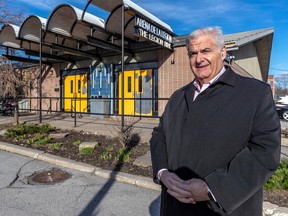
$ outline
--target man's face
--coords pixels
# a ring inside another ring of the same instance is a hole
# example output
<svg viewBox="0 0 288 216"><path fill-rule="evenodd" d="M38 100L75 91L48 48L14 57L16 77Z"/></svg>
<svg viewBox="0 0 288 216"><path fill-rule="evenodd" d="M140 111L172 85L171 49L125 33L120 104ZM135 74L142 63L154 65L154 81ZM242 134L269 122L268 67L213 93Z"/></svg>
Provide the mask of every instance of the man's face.
<svg viewBox="0 0 288 216"><path fill-rule="evenodd" d="M226 49L227 48L223 47L220 52L213 39L212 36L203 36L196 39L190 40L189 45L188 55L190 60L190 67L194 75L201 85L207 83L215 77L219 73L223 66L223 61L226 55Z"/></svg>

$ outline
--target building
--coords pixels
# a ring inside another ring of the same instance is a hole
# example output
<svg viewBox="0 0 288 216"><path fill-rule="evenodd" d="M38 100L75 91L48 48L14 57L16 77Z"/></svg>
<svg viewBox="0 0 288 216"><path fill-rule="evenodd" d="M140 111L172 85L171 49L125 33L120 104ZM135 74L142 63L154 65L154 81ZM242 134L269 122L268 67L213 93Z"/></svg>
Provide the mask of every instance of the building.
<svg viewBox="0 0 288 216"><path fill-rule="evenodd" d="M267 83L270 85L273 97L274 99L275 97L275 83L274 76L273 75L269 75L268 78Z"/></svg>

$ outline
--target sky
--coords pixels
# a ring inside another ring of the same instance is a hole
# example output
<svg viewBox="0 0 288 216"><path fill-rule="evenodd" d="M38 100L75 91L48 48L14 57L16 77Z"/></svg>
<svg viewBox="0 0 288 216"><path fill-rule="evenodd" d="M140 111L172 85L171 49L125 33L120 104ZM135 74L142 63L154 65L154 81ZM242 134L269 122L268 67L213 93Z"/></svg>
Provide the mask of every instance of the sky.
<svg viewBox="0 0 288 216"><path fill-rule="evenodd" d="M188 34L195 28L206 26L220 26L225 34L229 34L267 28L274 28L272 51L270 62L269 75L288 74L288 53L284 53L288 50L288 13L287 0L198 0L131 0L170 26L176 35L181 35ZM13 0L7 0L13 9L21 10L27 16L32 15L36 15L48 18L54 8L63 3L72 5L83 10L87 4L87 0ZM92 14L106 20L108 14L98 9L96 6L90 5L87 11Z"/></svg>

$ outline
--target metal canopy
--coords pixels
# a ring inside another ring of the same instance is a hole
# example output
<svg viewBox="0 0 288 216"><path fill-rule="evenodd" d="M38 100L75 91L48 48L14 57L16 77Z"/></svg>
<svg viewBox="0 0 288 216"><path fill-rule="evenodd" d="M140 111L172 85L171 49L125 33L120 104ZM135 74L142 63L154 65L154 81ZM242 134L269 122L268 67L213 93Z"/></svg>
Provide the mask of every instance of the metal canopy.
<svg viewBox="0 0 288 216"><path fill-rule="evenodd" d="M53 62L73 62L84 59L101 59L103 57L120 55L122 50L121 25L121 11L122 1L118 0L110 0L106 1L89 1L86 8L91 3L110 12L112 12L106 22L102 19L87 12L68 4L61 4L54 8L47 19L39 16L33 15L29 16L22 22L21 26L17 26L9 24L4 25L0 31L0 46L15 49L19 49L25 52L29 56L34 56L39 57L40 47L40 36L42 34L41 53ZM125 33L124 37L125 55L135 56L135 52L140 52L152 50L162 49L162 46L135 36L134 22L136 14L141 16L170 33L172 30L169 26L139 6L128 0L124 0L125 8ZM136 44L141 45L141 48Z"/></svg>
<svg viewBox="0 0 288 216"><path fill-rule="evenodd" d="M91 27L97 27L101 29L105 29L105 24L104 20L100 18L86 12L82 20L83 11L73 6L66 4L61 4L54 9L50 15L48 19L47 26L46 30L52 32L56 34L72 37L85 41L86 40L86 35L91 35Z"/></svg>
<svg viewBox="0 0 288 216"><path fill-rule="evenodd" d="M141 7L129 0L89 0L86 7L87 8L89 4L92 4L110 13L110 14L106 22L106 30L116 35L121 36L121 19L122 3L125 8L124 20L125 32L125 38L135 42L144 41L146 40L135 35L135 16L139 16L150 22L154 25L164 30L170 34L174 36L175 35L171 27ZM119 40L118 44L116 40L117 45L122 45Z"/></svg>
<svg viewBox="0 0 288 216"><path fill-rule="evenodd" d="M88 13L82 18L82 11L70 5L62 4L55 8L48 19L33 15L26 18L20 27L7 24L1 29L0 40L0 46L11 48L21 49L25 51L25 53L35 56L39 56L40 46L39 47L40 37L40 29L43 32L42 53L50 58L56 59L59 61L67 62L67 58L71 63L71 56L73 56L73 62L81 57L87 57L87 55L91 58L91 54L86 54L87 50L95 50L95 46L89 46L87 42L87 34L90 34L92 28L104 28L104 22L103 20ZM69 52L63 52L58 49L53 49L52 46L55 42L63 49L69 50ZM66 29L59 30L61 27L61 23L57 22L58 19L62 21L63 26ZM93 57L97 60L97 55ZM89 24L88 22L94 22Z"/></svg>
<svg viewBox="0 0 288 216"><path fill-rule="evenodd" d="M52 54L42 53L42 58L46 59L50 59L55 61L62 62L72 63L75 64L75 62L71 57L67 57L57 56ZM29 50L25 50L26 55L31 56L35 56L39 57L39 52Z"/></svg>
<svg viewBox="0 0 288 216"><path fill-rule="evenodd" d="M128 10L126 10L126 14L129 13L140 15L144 17L154 23L160 27L173 34L173 31L171 27L167 24L162 21L158 18L147 11L138 5L133 2L129 0L89 0L88 3L89 5L90 3L112 14L114 13L115 9L117 9L122 6L122 2Z"/></svg>
<svg viewBox="0 0 288 216"><path fill-rule="evenodd" d="M5 47L9 47L19 49L20 47L21 41L17 39L18 34L20 27L15 25L9 24L7 24L2 27L0 37L0 45Z"/></svg>
<svg viewBox="0 0 288 216"><path fill-rule="evenodd" d="M39 62L39 60L32 59L23 57L16 56L10 55L3 55L5 54L1 55L12 61L25 62L34 64L38 64ZM52 62L48 61L42 61L43 64L48 65L52 65Z"/></svg>
<svg viewBox="0 0 288 216"><path fill-rule="evenodd" d="M68 47L63 46L56 44L52 44L52 48L56 50L62 51L72 55L86 57L86 58L97 59L99 60L101 58L95 54L79 50Z"/></svg>
<svg viewBox="0 0 288 216"><path fill-rule="evenodd" d="M40 30L41 28L44 30L46 26L47 20L47 19L38 16L32 15L25 19L20 28L19 32L20 33L16 36L20 39L31 41L39 43L40 41Z"/></svg>

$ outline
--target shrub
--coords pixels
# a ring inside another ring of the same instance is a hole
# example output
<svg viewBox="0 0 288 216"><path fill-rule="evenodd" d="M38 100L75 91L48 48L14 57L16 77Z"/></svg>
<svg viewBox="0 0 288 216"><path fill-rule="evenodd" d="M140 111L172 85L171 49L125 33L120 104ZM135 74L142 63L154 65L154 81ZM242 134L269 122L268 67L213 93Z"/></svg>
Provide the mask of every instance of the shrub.
<svg viewBox="0 0 288 216"><path fill-rule="evenodd" d="M28 142L33 144L34 147L39 147L45 145L49 143L50 139L48 136L45 136L38 134L36 136L28 140Z"/></svg>
<svg viewBox="0 0 288 216"><path fill-rule="evenodd" d="M34 124L20 124L22 125L18 125L15 127L8 128L5 134L6 136L14 138L24 135L30 134L41 133L48 133L54 130L49 124L38 125Z"/></svg>
<svg viewBox="0 0 288 216"><path fill-rule="evenodd" d="M106 149L102 154L101 152L100 158L104 159L105 160L113 158L112 157L112 153L110 153L114 150L113 146L108 146L104 149Z"/></svg>
<svg viewBox="0 0 288 216"><path fill-rule="evenodd" d="M79 146L81 143L81 141L79 140L75 141L74 140L73 145Z"/></svg>
<svg viewBox="0 0 288 216"><path fill-rule="evenodd" d="M21 136L25 134L25 129L23 125L19 125L16 127L8 128L5 134L8 138L9 137L15 138Z"/></svg>
<svg viewBox="0 0 288 216"><path fill-rule="evenodd" d="M27 124L23 125L25 134L30 134L39 133L39 126L35 124L30 124L26 125Z"/></svg>
<svg viewBox="0 0 288 216"><path fill-rule="evenodd" d="M282 159L279 166L275 172L263 187L267 190L281 189L288 190L288 159Z"/></svg>
<svg viewBox="0 0 288 216"><path fill-rule="evenodd" d="M130 150L126 148L121 148L119 151L117 156L116 159L117 160L120 162L125 162L129 160L130 158Z"/></svg>
<svg viewBox="0 0 288 216"><path fill-rule="evenodd" d="M39 128L39 133L47 133L51 132L55 130L51 125L47 124L42 124L44 125L40 125Z"/></svg>
<svg viewBox="0 0 288 216"><path fill-rule="evenodd" d="M93 154L94 152L94 148L88 147L84 148L82 148L78 151L80 151L80 154Z"/></svg>
<svg viewBox="0 0 288 216"><path fill-rule="evenodd" d="M102 154L101 152L100 158L105 160L110 159L112 158L112 154L109 152L103 152Z"/></svg>

